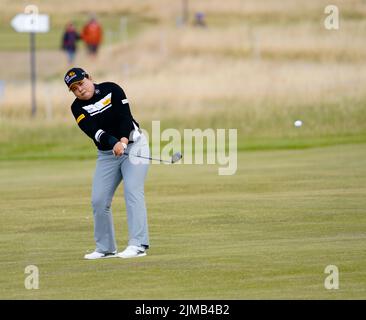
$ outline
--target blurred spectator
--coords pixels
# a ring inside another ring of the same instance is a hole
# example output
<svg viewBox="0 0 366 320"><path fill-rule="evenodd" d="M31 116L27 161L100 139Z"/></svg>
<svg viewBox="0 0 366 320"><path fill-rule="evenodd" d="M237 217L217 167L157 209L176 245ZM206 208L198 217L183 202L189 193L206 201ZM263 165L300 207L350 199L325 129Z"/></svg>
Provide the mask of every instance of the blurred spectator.
<svg viewBox="0 0 366 320"><path fill-rule="evenodd" d="M80 36L77 32L72 22L69 22L66 26L63 36L62 45L62 49L66 52L67 56L68 62L70 65L74 62L77 48L77 42L80 38Z"/></svg>
<svg viewBox="0 0 366 320"><path fill-rule="evenodd" d="M207 26L204 17L205 19L204 13L200 12L197 12L195 15L194 25L200 27L205 27Z"/></svg>
<svg viewBox="0 0 366 320"><path fill-rule="evenodd" d="M103 32L102 27L93 15L83 28L81 36L87 47L88 53L92 56L96 56L97 52L102 40Z"/></svg>

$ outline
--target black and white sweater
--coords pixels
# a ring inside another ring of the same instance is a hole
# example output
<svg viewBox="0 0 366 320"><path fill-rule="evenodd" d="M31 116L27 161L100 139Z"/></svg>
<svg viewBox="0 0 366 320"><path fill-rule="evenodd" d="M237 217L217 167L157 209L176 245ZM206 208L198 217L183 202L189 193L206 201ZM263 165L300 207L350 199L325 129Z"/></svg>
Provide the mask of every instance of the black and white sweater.
<svg viewBox="0 0 366 320"><path fill-rule="evenodd" d="M130 109L128 100L122 88L117 84L110 82L103 82L105 83L95 84L95 91L93 97L88 100L81 100L76 98L71 107L72 112L80 128L92 139L99 150L111 150L115 144L123 137L130 138L131 131L139 128L139 124L133 119Z"/></svg>

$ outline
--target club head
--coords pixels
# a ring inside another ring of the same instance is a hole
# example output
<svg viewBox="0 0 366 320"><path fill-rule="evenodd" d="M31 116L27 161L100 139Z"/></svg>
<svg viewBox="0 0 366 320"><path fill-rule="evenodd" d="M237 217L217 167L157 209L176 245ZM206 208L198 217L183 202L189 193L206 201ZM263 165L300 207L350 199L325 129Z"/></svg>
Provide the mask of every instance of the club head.
<svg viewBox="0 0 366 320"><path fill-rule="evenodd" d="M180 152L176 152L178 153L173 154L171 161L171 163L174 163L178 161L182 158L182 154Z"/></svg>

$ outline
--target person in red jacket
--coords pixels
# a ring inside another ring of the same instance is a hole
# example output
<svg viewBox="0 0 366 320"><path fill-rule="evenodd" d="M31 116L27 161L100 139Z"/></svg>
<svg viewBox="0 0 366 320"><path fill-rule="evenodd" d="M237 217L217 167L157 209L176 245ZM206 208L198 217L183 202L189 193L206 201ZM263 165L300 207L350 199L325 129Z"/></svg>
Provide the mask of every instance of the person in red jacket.
<svg viewBox="0 0 366 320"><path fill-rule="evenodd" d="M102 27L95 17L92 17L88 22L83 28L81 35L81 37L85 43L87 47L88 53L93 56L96 56L99 47L102 41L103 36L103 32Z"/></svg>

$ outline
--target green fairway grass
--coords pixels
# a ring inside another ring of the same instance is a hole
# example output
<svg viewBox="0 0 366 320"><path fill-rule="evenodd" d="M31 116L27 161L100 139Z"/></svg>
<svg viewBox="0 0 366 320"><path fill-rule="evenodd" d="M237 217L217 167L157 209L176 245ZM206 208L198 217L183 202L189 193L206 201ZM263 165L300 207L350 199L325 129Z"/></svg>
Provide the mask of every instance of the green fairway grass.
<svg viewBox="0 0 366 320"><path fill-rule="evenodd" d="M219 176L217 165L151 165L146 185L146 198L149 215L151 246L147 257L132 259L82 260L85 253L94 249L92 216L90 200L91 184L95 160L4 160L0 162L0 239L2 250L0 269L0 299L276 299L366 299L366 262L365 258L366 222L366 145L361 143L299 150L276 150L240 152L238 156L238 170L234 176ZM127 244L127 230L122 186L117 192L112 206L119 251ZM29 264L39 267L39 289L27 290L24 285L25 269ZM327 265L336 265L339 270L339 290L327 290L324 286Z"/></svg>

